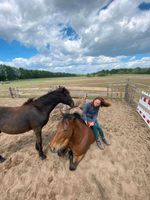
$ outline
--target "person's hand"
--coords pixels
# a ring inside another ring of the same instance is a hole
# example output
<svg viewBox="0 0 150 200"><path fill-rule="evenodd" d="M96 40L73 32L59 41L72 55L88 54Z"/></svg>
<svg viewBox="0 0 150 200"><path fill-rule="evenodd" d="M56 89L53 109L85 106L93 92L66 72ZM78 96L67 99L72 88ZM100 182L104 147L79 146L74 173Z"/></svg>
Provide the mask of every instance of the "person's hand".
<svg viewBox="0 0 150 200"><path fill-rule="evenodd" d="M94 122L90 121L88 121L88 126L90 127L94 125Z"/></svg>

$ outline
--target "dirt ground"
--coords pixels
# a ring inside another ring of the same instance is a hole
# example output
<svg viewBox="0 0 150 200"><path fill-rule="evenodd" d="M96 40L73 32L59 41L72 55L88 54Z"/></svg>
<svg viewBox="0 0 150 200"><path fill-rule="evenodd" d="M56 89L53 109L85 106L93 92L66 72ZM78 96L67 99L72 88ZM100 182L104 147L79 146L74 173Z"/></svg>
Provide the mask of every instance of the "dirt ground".
<svg viewBox="0 0 150 200"><path fill-rule="evenodd" d="M0 163L0 200L85 200L150 200L150 130L138 115L134 109L130 107L124 102L111 101L112 105L110 108L102 108L100 114L99 119L106 136L112 144L103 150L99 150L95 143L91 146L86 155L79 165L76 171L73 172L68 170L69 164L67 158L61 158L56 155L48 151L47 154L47 159L43 161L40 160L36 151L34 148L35 142L35 137L32 131L21 135L9 135L2 133L0 135L0 154L6 157L7 159L4 163ZM45 149L52 136L55 133L60 114L57 107L52 113L49 121L43 130L43 139L44 147ZM26 100L24 99L0 99L0 106L19 106Z"/></svg>

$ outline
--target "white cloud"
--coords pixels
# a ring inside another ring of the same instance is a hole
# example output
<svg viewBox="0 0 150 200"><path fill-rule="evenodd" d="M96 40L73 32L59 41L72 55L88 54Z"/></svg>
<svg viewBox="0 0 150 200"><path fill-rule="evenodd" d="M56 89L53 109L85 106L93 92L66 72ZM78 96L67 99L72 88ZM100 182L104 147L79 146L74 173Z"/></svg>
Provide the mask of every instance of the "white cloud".
<svg viewBox="0 0 150 200"><path fill-rule="evenodd" d="M123 0L115 0L109 5L107 9L101 9L111 1L109 0L94 0L96 1L86 0L81 1L51 0L32 0L28 1L20 0L1 0L0 5L0 38L2 38L9 41L16 40L29 47L33 47L37 49L39 53L38 55L28 59L22 58L16 58L9 62L10 65L29 68L40 68L53 71L62 71L75 72L79 73L82 72L86 73L106 68L120 67L124 66L127 67L139 65L142 67L150 65L150 61L142 61L136 60L135 54L142 54L150 52L149 38L150 32L150 11L144 12L139 10L138 5L144 1L140 0L135 0L131 1ZM60 30L68 24L76 31L79 36L79 40L68 40L67 38L63 39L60 35ZM124 56L130 56L130 55L134 57L127 63L121 61Z"/></svg>

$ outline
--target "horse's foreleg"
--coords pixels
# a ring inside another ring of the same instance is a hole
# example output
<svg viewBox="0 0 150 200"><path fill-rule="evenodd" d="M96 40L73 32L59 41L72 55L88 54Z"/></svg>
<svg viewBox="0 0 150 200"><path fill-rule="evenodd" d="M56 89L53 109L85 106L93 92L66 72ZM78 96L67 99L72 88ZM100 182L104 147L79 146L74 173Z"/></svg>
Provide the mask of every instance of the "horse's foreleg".
<svg viewBox="0 0 150 200"><path fill-rule="evenodd" d="M71 170L75 170L74 164L73 161L73 154L72 150L69 150L68 152L69 162L70 160L69 165L69 169Z"/></svg>
<svg viewBox="0 0 150 200"><path fill-rule="evenodd" d="M38 152L39 150L39 148L37 143L36 141L35 148Z"/></svg>
<svg viewBox="0 0 150 200"><path fill-rule="evenodd" d="M6 159L0 155L0 163L4 162Z"/></svg>
<svg viewBox="0 0 150 200"><path fill-rule="evenodd" d="M41 129L35 129L34 132L35 130L36 140L36 146L35 144L36 149L39 153L39 156L42 160L46 158L46 155L43 153L42 142Z"/></svg>
<svg viewBox="0 0 150 200"><path fill-rule="evenodd" d="M85 154L83 154L79 156L75 156L75 162L73 162L73 153L71 153L69 158L70 160L70 164L69 169L73 171L74 169L75 171L80 161L83 159L84 155ZM71 156L71 154L72 154L72 155Z"/></svg>

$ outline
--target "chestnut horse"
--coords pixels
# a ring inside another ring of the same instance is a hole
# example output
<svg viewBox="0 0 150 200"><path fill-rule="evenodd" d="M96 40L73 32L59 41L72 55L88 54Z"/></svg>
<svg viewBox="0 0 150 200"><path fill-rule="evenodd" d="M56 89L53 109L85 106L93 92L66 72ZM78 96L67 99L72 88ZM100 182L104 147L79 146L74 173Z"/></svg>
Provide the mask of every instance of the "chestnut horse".
<svg viewBox="0 0 150 200"><path fill-rule="evenodd" d="M43 126L48 122L50 113L55 107L57 104L61 103L66 104L72 107L74 106L74 103L72 99L68 90L64 87L59 87L59 88L44 95L34 100L35 99L30 99L21 106L15 107L0 107L0 132L3 132L9 134L20 134L26 132L30 130L33 130L36 136L36 142L35 147L36 149L39 153L39 155L42 160L46 158L45 154L43 153L42 144L42 138L41 134ZM3 162L5 159L0 154L0 162Z"/></svg>
<svg viewBox="0 0 150 200"><path fill-rule="evenodd" d="M79 114L80 113L75 113L71 114L65 113L64 115L63 113L63 118L59 123L57 129L57 131L49 145L50 146L50 150L54 153L59 153L57 154L61 156L64 153L69 149L69 153L68 151L70 163L69 169L71 170L75 170L80 161L82 160L85 154L90 146L95 140L95 138L91 128L87 126L82 118Z"/></svg>

